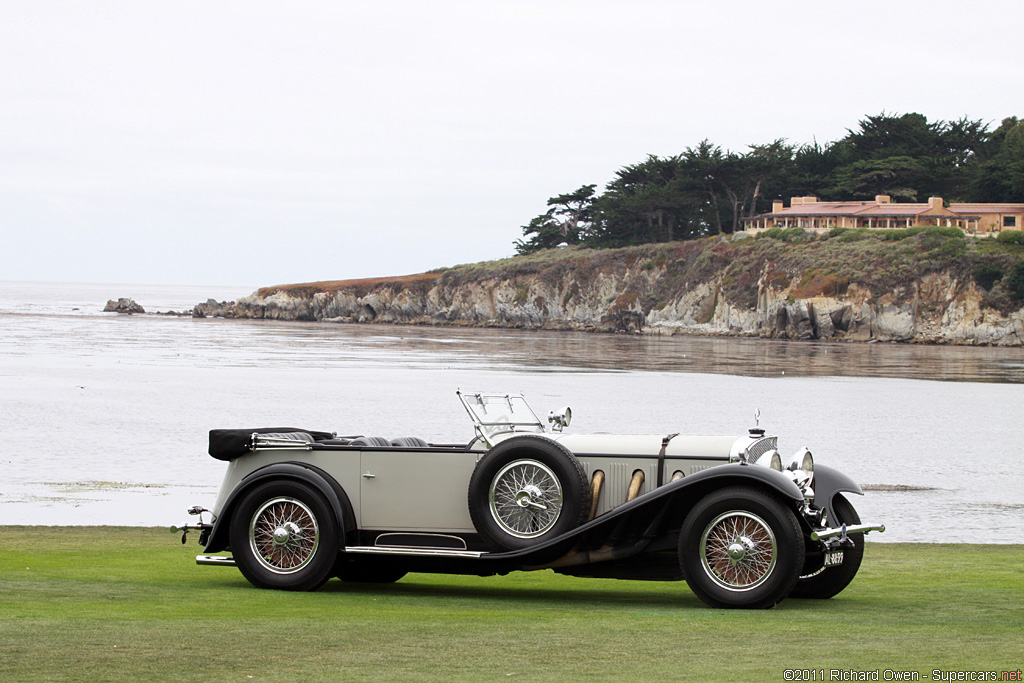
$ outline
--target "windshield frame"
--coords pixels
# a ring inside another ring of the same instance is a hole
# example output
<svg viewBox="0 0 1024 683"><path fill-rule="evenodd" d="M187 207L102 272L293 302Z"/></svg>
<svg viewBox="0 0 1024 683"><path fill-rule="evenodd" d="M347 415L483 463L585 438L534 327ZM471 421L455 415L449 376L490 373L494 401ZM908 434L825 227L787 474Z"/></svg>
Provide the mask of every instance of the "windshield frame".
<svg viewBox="0 0 1024 683"><path fill-rule="evenodd" d="M474 424L474 432L491 448L494 444L492 437L509 432L545 433L544 423L531 407L522 394L508 393L463 392L457 389L456 393ZM488 405L500 409L488 411Z"/></svg>

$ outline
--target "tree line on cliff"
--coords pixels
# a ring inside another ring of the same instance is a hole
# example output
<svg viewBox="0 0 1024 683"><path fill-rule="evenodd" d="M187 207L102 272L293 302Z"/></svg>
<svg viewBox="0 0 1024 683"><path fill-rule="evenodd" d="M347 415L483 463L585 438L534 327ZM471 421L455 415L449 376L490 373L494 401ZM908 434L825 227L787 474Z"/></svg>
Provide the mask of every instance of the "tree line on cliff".
<svg viewBox="0 0 1024 683"><path fill-rule="evenodd" d="M743 153L725 150L706 139L672 157L647 156L646 160L620 168L601 194L593 183L547 200L548 209L523 227L524 239L515 241L516 250L522 254L566 244L600 248L691 239L742 230L742 220L770 210L773 200L809 195L832 201L870 199L883 193L896 201L922 201L929 196L940 196L951 202L1014 202L1024 198L1024 122L1010 116L994 129L981 120L929 121L921 114L890 115L884 113L863 119L841 139L833 142L795 145L783 139L752 145Z"/></svg>

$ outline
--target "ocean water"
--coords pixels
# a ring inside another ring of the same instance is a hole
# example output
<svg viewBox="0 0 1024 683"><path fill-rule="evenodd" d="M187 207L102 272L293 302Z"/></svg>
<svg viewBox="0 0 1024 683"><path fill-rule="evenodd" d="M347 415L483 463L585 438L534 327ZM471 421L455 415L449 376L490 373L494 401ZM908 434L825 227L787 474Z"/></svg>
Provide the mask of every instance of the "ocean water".
<svg viewBox="0 0 1024 683"><path fill-rule="evenodd" d="M818 461L839 467L870 490L852 501L864 520L885 522L888 531L868 536L871 541L1020 543L1024 537L1024 480L1017 451L1024 398L1024 349L813 343L691 337L666 338L537 331L243 321L100 313L105 300L129 295L149 311L184 310L207 298L234 299L256 287L190 287L0 282L0 524L171 525L190 520L184 510L193 505L212 506L225 465L206 455L209 428L281 425L391 437L411 435L442 442L468 441L472 428L454 390L523 391L539 413L567 404L574 409L573 431L740 434L753 425L754 409L761 410L761 426L779 437L783 456L807 445Z"/></svg>

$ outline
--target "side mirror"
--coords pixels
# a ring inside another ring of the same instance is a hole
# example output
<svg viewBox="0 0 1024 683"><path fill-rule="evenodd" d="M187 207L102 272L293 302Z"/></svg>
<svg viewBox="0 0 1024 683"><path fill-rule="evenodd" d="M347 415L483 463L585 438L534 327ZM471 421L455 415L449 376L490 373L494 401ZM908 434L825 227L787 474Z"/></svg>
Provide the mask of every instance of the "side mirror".
<svg viewBox="0 0 1024 683"><path fill-rule="evenodd" d="M548 417L548 422L552 424L555 431L561 431L570 425L572 417L572 412L570 407L566 406L557 410L550 411Z"/></svg>

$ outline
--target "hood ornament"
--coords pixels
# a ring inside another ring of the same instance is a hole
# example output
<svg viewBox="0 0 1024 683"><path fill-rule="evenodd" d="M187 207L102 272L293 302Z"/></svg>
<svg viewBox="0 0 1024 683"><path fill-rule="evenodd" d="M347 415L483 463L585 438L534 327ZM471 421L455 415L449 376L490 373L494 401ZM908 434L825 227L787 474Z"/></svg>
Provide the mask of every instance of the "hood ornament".
<svg viewBox="0 0 1024 683"><path fill-rule="evenodd" d="M759 427L759 421L761 414L759 408L756 408L754 412L755 427L748 430L749 433L752 438L759 438L763 436L765 432L765 430Z"/></svg>

